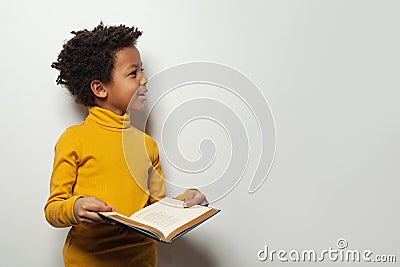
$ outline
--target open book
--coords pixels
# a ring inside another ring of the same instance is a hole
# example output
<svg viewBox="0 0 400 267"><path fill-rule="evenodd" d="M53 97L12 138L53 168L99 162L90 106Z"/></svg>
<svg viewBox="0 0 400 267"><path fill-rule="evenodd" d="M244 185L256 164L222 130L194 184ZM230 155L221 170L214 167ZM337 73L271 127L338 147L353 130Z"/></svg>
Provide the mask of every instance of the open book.
<svg viewBox="0 0 400 267"><path fill-rule="evenodd" d="M188 208L183 208L183 202L179 200L173 199L166 197L159 201L147 206L128 217L116 212L97 212L101 216L113 220L130 228L148 236L158 241L166 243L171 243L176 239L180 237L219 212L220 210L208 207L198 205Z"/></svg>

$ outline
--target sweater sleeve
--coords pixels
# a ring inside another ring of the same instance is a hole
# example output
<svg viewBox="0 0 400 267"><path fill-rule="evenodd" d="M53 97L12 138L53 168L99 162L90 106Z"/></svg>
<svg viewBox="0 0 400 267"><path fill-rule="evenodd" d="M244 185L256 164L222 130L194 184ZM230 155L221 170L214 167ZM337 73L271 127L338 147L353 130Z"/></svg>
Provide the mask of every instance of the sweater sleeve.
<svg viewBox="0 0 400 267"><path fill-rule="evenodd" d="M148 143L150 147L149 147L148 151L151 152L151 157L152 165L149 171L148 182L149 194L150 192L149 205L157 201L166 196L165 182L164 181L163 174L161 168L157 143L149 137L150 141Z"/></svg>
<svg viewBox="0 0 400 267"><path fill-rule="evenodd" d="M44 209L46 218L49 223L55 227L66 227L77 224L73 209L75 201L81 196L73 196L73 189L77 176L77 170L80 160L80 154L81 150L79 141L73 130L69 128L64 132L56 143L53 167L50 184L50 195Z"/></svg>

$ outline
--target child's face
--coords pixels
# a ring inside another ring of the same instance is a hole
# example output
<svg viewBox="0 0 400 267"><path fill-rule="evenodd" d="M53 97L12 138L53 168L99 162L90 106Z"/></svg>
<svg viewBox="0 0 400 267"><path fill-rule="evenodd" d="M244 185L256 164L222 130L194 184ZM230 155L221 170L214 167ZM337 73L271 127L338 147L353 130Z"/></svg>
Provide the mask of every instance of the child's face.
<svg viewBox="0 0 400 267"><path fill-rule="evenodd" d="M141 111L144 109L144 103L146 99L145 93L147 92L147 88L144 86L147 81L147 79L141 71L142 65L141 58L138 50L134 47L129 47L121 50L116 53L116 57L112 74L112 81L104 87L107 89L107 98L106 100L108 109L119 115L125 114L126 110Z"/></svg>

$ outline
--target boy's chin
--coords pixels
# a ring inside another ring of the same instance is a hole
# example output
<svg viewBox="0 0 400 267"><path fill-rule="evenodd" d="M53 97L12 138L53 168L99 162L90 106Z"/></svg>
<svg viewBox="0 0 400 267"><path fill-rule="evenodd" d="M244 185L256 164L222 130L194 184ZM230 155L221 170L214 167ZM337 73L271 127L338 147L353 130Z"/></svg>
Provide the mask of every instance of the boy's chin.
<svg viewBox="0 0 400 267"><path fill-rule="evenodd" d="M133 106L129 106L127 110L127 111L132 112L140 112L144 111L145 106L143 105L135 105Z"/></svg>

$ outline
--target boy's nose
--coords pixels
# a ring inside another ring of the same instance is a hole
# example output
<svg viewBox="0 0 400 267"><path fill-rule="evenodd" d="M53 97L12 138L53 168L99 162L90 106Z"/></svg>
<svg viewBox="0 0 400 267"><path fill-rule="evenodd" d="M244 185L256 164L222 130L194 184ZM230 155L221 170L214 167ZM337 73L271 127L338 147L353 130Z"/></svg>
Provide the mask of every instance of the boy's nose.
<svg viewBox="0 0 400 267"><path fill-rule="evenodd" d="M146 84L148 80L146 76L144 75L142 75L142 77L140 81L140 83L142 86L146 85Z"/></svg>

